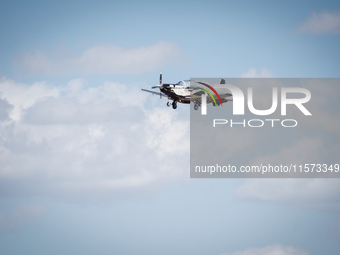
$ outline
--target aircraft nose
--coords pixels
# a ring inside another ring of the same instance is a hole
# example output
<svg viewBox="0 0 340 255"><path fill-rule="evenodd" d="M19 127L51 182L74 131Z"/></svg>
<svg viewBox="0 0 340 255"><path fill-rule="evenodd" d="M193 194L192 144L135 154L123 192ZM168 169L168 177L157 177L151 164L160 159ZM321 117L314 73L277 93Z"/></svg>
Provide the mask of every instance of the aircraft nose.
<svg viewBox="0 0 340 255"><path fill-rule="evenodd" d="M153 86L152 89L157 88L162 88L162 85L160 83L159 85Z"/></svg>

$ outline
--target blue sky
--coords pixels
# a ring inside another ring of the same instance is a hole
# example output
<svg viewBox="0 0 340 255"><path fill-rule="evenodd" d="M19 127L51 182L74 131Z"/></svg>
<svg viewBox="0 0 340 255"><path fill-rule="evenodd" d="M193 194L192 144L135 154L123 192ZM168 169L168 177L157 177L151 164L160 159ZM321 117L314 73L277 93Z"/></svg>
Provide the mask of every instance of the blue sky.
<svg viewBox="0 0 340 255"><path fill-rule="evenodd" d="M0 3L0 241L2 254L200 254L263 255L338 254L340 231L340 192L338 180L229 180L225 179L197 180L189 178L189 107L181 104L175 112L165 106L166 101L139 91L157 84L161 71L165 82L174 82L192 77L339 77L340 63L340 3L335 1L200 1L58 1L9 1ZM334 128L340 123L334 118ZM338 132L333 136L338 139Z"/></svg>

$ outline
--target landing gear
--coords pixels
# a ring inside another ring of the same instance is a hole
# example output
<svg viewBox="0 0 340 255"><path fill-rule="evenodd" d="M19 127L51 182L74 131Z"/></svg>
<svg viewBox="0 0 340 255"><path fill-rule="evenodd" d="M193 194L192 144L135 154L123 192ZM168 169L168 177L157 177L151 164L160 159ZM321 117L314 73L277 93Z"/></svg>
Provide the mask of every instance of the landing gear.
<svg viewBox="0 0 340 255"><path fill-rule="evenodd" d="M173 101L172 105L173 109L176 109L177 107L177 102L175 101Z"/></svg>
<svg viewBox="0 0 340 255"><path fill-rule="evenodd" d="M194 106L194 110L198 110L199 106L200 105L196 104Z"/></svg>
<svg viewBox="0 0 340 255"><path fill-rule="evenodd" d="M167 103L168 108L171 104L174 110L175 109L177 108L177 103L178 102L174 101L171 103L169 100Z"/></svg>

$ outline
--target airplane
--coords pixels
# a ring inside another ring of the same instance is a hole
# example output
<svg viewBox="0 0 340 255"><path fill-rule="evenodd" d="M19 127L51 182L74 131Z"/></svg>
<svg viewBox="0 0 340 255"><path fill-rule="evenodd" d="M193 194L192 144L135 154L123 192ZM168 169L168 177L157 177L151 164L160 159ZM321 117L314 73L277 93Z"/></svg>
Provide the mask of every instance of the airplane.
<svg viewBox="0 0 340 255"><path fill-rule="evenodd" d="M163 96L168 98L167 106L172 105L173 109L177 109L177 102L185 104L190 104L190 102L194 102L194 109L198 110L201 105L201 95L206 92L209 93L210 97L207 97L207 103L214 103L215 106L221 104L225 102L232 101L232 94L228 93L218 94L214 88L208 84L201 82L196 83L203 85L213 91L214 95L203 88L198 86L196 87L190 87L190 80L182 80L175 84L167 83L162 84L162 74L161 72L160 77L159 85L151 87L151 89L159 88L161 92L149 91L151 90L142 89L142 91L158 95L162 98ZM225 80L221 79L219 84L225 84Z"/></svg>

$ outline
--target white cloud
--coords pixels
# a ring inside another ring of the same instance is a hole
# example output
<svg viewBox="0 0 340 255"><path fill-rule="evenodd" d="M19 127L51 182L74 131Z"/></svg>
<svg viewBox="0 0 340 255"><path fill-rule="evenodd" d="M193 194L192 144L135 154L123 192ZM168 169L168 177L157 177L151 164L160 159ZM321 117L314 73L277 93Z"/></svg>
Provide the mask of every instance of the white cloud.
<svg viewBox="0 0 340 255"><path fill-rule="evenodd" d="M77 61L81 67L84 67L84 72L107 73L105 74L116 73L139 73L145 71L150 71L167 63L171 64L182 60L183 56L179 49L175 44L164 42L160 42L151 46L128 49L124 49L116 46L109 45L93 47L85 51L81 57Z"/></svg>
<svg viewBox="0 0 340 255"><path fill-rule="evenodd" d="M312 178L308 179L290 178L285 179L247 179L237 188L235 192L239 197L256 199L275 202L276 201L321 210L340 210L340 179L332 179ZM325 148L321 139L305 137L298 140L289 146L281 148L280 150L255 159L248 164L253 165L268 164L275 166L295 164L298 166L307 162L311 163L322 162Z"/></svg>
<svg viewBox="0 0 340 255"><path fill-rule="evenodd" d="M15 82L11 80L3 78L0 81L0 98L9 104L14 108L10 112L10 118L14 120L19 120L21 117L22 111L28 108L34 104L38 101L48 97L57 97L60 91L56 88L50 86L43 82L37 82L29 86L25 84Z"/></svg>
<svg viewBox="0 0 340 255"><path fill-rule="evenodd" d="M252 180L247 180L237 188L236 193L239 196L245 198L253 198L262 200L275 202L275 201L293 204L309 208L324 210L340 210L340 201L339 197L340 193L339 183L339 179L250 179Z"/></svg>
<svg viewBox="0 0 340 255"><path fill-rule="evenodd" d="M319 155L323 147L322 141L320 139L316 138L305 137L295 141L291 144L289 146L285 147L280 146L280 150L276 153L271 153L264 156L259 156L250 164L255 165L259 165L262 163L268 163L272 165L278 165L282 164L284 165L297 164L302 164L306 162L318 162L321 160Z"/></svg>
<svg viewBox="0 0 340 255"><path fill-rule="evenodd" d="M307 252L304 251L295 247L282 245L283 244L275 244L273 245L268 246L261 248L251 248L240 251L238 251L231 253L225 253L222 255L307 255Z"/></svg>
<svg viewBox="0 0 340 255"><path fill-rule="evenodd" d="M38 205L25 205L15 209L10 212L6 213L2 212L0 214L0 227L1 229L10 230L14 230L23 226L33 221L42 217L44 213L44 209L42 206Z"/></svg>
<svg viewBox="0 0 340 255"><path fill-rule="evenodd" d="M8 114L12 109L12 107L7 101L0 99L0 121L3 120L7 119L8 118Z"/></svg>
<svg viewBox="0 0 340 255"><path fill-rule="evenodd" d="M340 13L331 13L327 11L322 11L324 12L318 13L312 12L310 16L308 17L306 21L305 21L296 28L297 32L304 34L313 34L317 35L324 34L339 34L340 32Z"/></svg>
<svg viewBox="0 0 340 255"><path fill-rule="evenodd" d="M340 92L340 88L338 85L338 79L313 79L313 81L309 78L307 88L309 89L312 95L311 104L309 105L309 109L313 116L314 117L306 119L306 124L313 126L318 129L326 133L334 134L340 138L339 122L340 124L340 114L338 100L338 96ZM300 84L303 86L305 84Z"/></svg>
<svg viewBox="0 0 340 255"><path fill-rule="evenodd" d="M278 132L277 135L273 136L274 130L268 131L261 142L261 153L256 154L256 157L247 164L250 165L271 164L273 166L287 165L294 164L298 165L308 163L338 163L337 160L340 149L339 143L339 107L337 95L339 94L338 79L309 79L300 81L299 85L308 89L312 95L311 101L307 106L313 115L308 117L294 113L293 118L297 120L299 126L294 130L287 130ZM246 179L236 190L236 195L246 199L256 199L273 202L276 202L321 210L340 211L340 180L323 178L315 179L296 179ZM272 138L268 140L264 139Z"/></svg>
<svg viewBox="0 0 340 255"><path fill-rule="evenodd" d="M4 193L21 195L32 194L60 195L64 198L78 196L90 197L94 199L111 197L124 191L148 189L156 186L160 183L184 176L188 167L189 139L189 122L187 114L183 116L170 108L162 109L155 108L148 110L143 107L147 96L137 87L131 87L115 82L106 82L98 87L84 88L84 80L72 80L67 85L55 87L41 83L36 83L31 86L4 79L0 82L0 99L10 105L7 118L0 122L0 186Z"/></svg>
<svg viewBox="0 0 340 255"><path fill-rule="evenodd" d="M184 55L176 44L167 42L160 42L148 46L132 48L122 48L112 44L98 45L87 49L79 56L70 56L62 54L49 55L39 51L36 51L30 54L19 56L16 59L15 64L23 73L28 74L58 75L73 74L132 74L141 73L146 71L150 71L163 66L181 63L184 59Z"/></svg>
<svg viewBox="0 0 340 255"><path fill-rule="evenodd" d="M246 72L241 74L241 78L268 78L272 77L272 74L268 69L264 68L263 67L261 71L259 71L255 68L251 68Z"/></svg>

